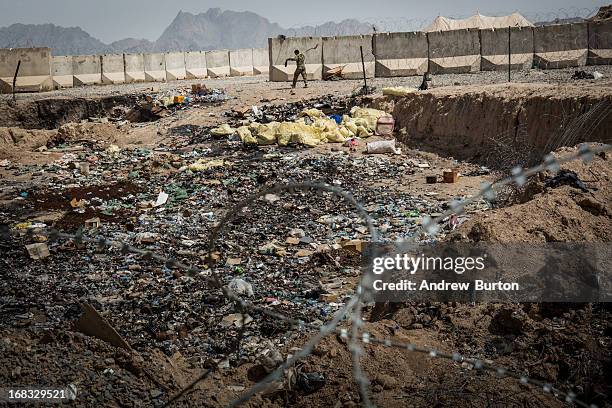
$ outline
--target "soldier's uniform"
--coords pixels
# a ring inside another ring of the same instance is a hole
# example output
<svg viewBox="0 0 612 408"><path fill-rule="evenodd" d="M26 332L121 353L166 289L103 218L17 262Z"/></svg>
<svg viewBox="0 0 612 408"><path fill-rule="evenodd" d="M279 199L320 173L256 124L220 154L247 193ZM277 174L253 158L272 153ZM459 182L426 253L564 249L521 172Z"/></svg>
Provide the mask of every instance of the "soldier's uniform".
<svg viewBox="0 0 612 408"><path fill-rule="evenodd" d="M294 74L292 87L295 87L299 76L301 75L304 81L305 86L307 86L306 71L305 62L305 58L304 54L300 53L294 58L290 58L289 60L297 61L296 62L297 65Z"/></svg>

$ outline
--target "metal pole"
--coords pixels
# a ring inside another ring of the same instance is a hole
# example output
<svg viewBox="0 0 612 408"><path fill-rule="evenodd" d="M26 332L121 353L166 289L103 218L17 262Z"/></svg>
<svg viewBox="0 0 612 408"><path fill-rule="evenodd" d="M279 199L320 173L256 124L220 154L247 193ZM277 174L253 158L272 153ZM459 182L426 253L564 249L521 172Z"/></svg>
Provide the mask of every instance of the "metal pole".
<svg viewBox="0 0 612 408"><path fill-rule="evenodd" d="M508 82L511 82L511 28L509 25L508 30Z"/></svg>
<svg viewBox="0 0 612 408"><path fill-rule="evenodd" d="M364 84L364 92L367 93L368 91L366 75L365 63L364 60L363 52L363 48L364 47L360 46L361 59L362 65L363 74Z"/></svg>
<svg viewBox="0 0 612 408"><path fill-rule="evenodd" d="M12 88L13 94L13 100L15 103L16 97L15 93L16 91L16 81L20 67L21 63L21 60L19 60L17 65L13 80L13 90Z"/></svg>

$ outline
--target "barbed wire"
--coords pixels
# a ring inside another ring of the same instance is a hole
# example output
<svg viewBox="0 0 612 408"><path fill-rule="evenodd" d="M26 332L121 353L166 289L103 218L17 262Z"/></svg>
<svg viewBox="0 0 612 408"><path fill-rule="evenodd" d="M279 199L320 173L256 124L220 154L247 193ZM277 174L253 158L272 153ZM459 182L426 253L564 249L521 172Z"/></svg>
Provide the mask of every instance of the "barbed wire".
<svg viewBox="0 0 612 408"><path fill-rule="evenodd" d="M142 256L146 259L154 259L164 263L169 268L177 268L185 270L190 276L200 275L206 277L213 287L221 289L228 300L236 302L244 317L247 310L258 312L283 321L302 330L310 329L319 331L301 349L264 378L233 401L230 406L237 406L249 400L252 396L265 389L272 382L282 378L283 372L298 361L310 355L317 344L326 336L335 333L348 340L348 346L352 356L354 378L359 390L362 402L367 407L372 406L368 389L369 381L361 369L360 360L363 349L361 344L377 344L429 355L433 358L439 357L458 362L468 362L478 369L493 372L498 376L518 379L521 383L534 385L546 392L583 407L595 407L577 399L574 392L565 393L549 384L476 359L463 356L455 352L450 354L436 350L423 348L411 343L403 343L390 339L379 339L368 332L359 332L364 323L361 315L363 299L366 295L364 277L359 283L354 294L328 323L318 326L276 312L256 305L241 298L233 292L229 286L224 286L215 271L212 256L215 247L214 243L224 228L238 213L241 209L267 194L304 189L315 190L335 194L354 206L367 226L373 241L377 240L377 232L367 211L348 193L337 187L309 182L296 184L279 185L263 189L242 201L226 213L210 234L208 263L209 269L205 270L184 264L171 257L166 257L147 250L143 250L124 242L109 240L101 236L93 237L86 236L82 228L73 235L54 229L50 230L48 236L50 241L61 239L71 239L79 246L85 243L95 244L99 250L115 247L125 254L134 253ZM579 158L588 163L594 155L611 150L612 145L605 145L592 147L583 143L576 152L558 159L551 154L546 156L543 163L528 169L517 167L513 170L511 176L493 184L484 185L478 194L462 202L451 201L449 210L434 219L427 217L423 218L422 227L429 234L435 234L438 229L437 223L452 214L461 214L467 204L481 198L494 199L494 191L509 184L523 185L528 177L545 170L555 173L559 170L561 165ZM201 381L205 379L218 367L218 363L195 379L171 398L165 406L172 404ZM350 336L347 329L338 327L339 323L348 315L352 326Z"/></svg>

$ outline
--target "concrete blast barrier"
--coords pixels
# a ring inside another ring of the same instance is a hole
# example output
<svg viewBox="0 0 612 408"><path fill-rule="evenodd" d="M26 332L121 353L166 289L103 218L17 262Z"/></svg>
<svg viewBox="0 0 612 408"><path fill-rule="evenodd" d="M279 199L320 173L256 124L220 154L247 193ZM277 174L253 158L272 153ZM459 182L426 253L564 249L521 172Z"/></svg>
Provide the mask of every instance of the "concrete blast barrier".
<svg viewBox="0 0 612 408"><path fill-rule="evenodd" d="M206 55L206 60L207 66L208 76L214 78L230 76L230 72L229 51L225 50L217 50L215 51L207 51L205 55Z"/></svg>
<svg viewBox="0 0 612 408"><path fill-rule="evenodd" d="M305 60L307 79L314 80L322 78L322 61L323 51L322 38L318 37L268 38L269 66L269 80L277 82L288 81L292 81L296 66L296 62L289 62L286 68L284 65L286 59L295 57L294 52L297 49L304 53L306 60Z"/></svg>
<svg viewBox="0 0 612 408"><path fill-rule="evenodd" d="M144 58L143 54L124 54L123 57L124 61L125 75L125 83L145 82L145 69Z"/></svg>
<svg viewBox="0 0 612 408"><path fill-rule="evenodd" d="M478 29L463 29L447 31L431 32L427 33L429 48L429 71L434 74L472 73L480 71L480 42Z"/></svg>
<svg viewBox="0 0 612 408"><path fill-rule="evenodd" d="M253 70L255 75L268 74L269 72L269 54L267 49L252 49L253 66Z"/></svg>
<svg viewBox="0 0 612 408"><path fill-rule="evenodd" d="M53 83L51 74L52 64L50 48L16 48L12 49L0 49L0 90L4 93L9 93L13 91L13 79L19 60L21 63L15 87L15 92L35 92L48 91L53 89Z"/></svg>
<svg viewBox="0 0 612 408"><path fill-rule="evenodd" d="M229 51L229 56L230 74L232 77L237 76L253 76L253 52L251 48L245 49L233 50Z"/></svg>
<svg viewBox="0 0 612 408"><path fill-rule="evenodd" d="M205 52L195 51L190 52L185 52L185 61L186 75L187 79L201 79L207 77L207 67L206 63Z"/></svg>
<svg viewBox="0 0 612 408"><path fill-rule="evenodd" d="M55 89L67 88L71 88L74 84L73 79L73 61L72 56L52 56L52 71L53 85Z"/></svg>
<svg viewBox="0 0 612 408"><path fill-rule="evenodd" d="M374 35L375 73L375 77L392 77L401 76L420 75L426 72L428 67L428 47L426 34L422 32L401 32L399 33L383 33Z"/></svg>
<svg viewBox="0 0 612 408"><path fill-rule="evenodd" d="M123 54L108 54L100 56L101 60L102 83L107 84L120 84L125 83L125 74L124 59Z"/></svg>
<svg viewBox="0 0 612 408"><path fill-rule="evenodd" d="M165 62L166 80L181 80L186 78L185 57L184 52L174 52L170 53L165 53Z"/></svg>
<svg viewBox="0 0 612 408"><path fill-rule="evenodd" d="M322 59L323 63L323 77L325 78L326 73L336 68L342 67L342 77L345 79L358 79L363 78L363 70L361 58L360 46L363 47L363 52L365 67L366 77L372 78L375 74L375 58L372 52L373 35L359 35L357 36L323 37L322 41L323 51Z"/></svg>
<svg viewBox="0 0 612 408"><path fill-rule="evenodd" d="M158 53L154 53L150 54L144 54L145 81L150 82L157 82L166 80L166 69L165 58L164 54Z"/></svg>
<svg viewBox="0 0 612 408"><path fill-rule="evenodd" d="M587 23L572 24L541 26L534 28L534 62L537 67L544 69L551 69L584 66L586 63L588 51L588 27Z"/></svg>
<svg viewBox="0 0 612 408"><path fill-rule="evenodd" d="M94 55L86 55L82 56L73 56L73 67L74 85L77 86L93 85L102 83L102 77L100 56Z"/></svg>
<svg viewBox="0 0 612 408"><path fill-rule="evenodd" d="M486 29L480 30L481 52L481 71L489 71L502 70L507 71L508 67L508 56L509 50L508 45L510 40L510 63L511 69L529 69L533 64L533 27L511 27L509 36L509 28Z"/></svg>
<svg viewBox="0 0 612 408"><path fill-rule="evenodd" d="M604 22L594 22L588 24L588 52L587 65L608 65L612 64L612 21L609 20Z"/></svg>

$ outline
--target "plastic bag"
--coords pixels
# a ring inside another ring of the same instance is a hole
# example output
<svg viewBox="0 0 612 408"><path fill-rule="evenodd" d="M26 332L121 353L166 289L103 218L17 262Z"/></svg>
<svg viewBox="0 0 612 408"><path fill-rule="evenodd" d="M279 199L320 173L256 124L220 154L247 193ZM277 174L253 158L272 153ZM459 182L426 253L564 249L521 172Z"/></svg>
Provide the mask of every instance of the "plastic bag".
<svg viewBox="0 0 612 408"><path fill-rule="evenodd" d="M401 154L401 149L395 147L395 139L391 140L383 140L367 143L367 153L372 154L379 154L388 153Z"/></svg>
<svg viewBox="0 0 612 408"><path fill-rule="evenodd" d="M248 126L256 140L257 144L262 145L268 145L275 144L277 140L276 131L280 123L278 122L271 122L267 124L262 124L254 123Z"/></svg>
<svg viewBox="0 0 612 408"><path fill-rule="evenodd" d="M383 95L400 96L405 96L416 92L416 88L396 87L387 87L382 90Z"/></svg>
<svg viewBox="0 0 612 408"><path fill-rule="evenodd" d="M236 131L240 138L244 144L257 144L257 140L256 138L252 136L252 134L250 130L247 126L240 126Z"/></svg>
<svg viewBox="0 0 612 408"><path fill-rule="evenodd" d="M302 111L298 114L298 117L303 117L307 116L313 119L325 117L325 114L321 111L317 109L313 108L311 109L306 109Z"/></svg>
<svg viewBox="0 0 612 408"><path fill-rule="evenodd" d="M223 124L218 127L211 130L211 134L214 136L226 136L234 134L236 130L230 127L229 124Z"/></svg>

